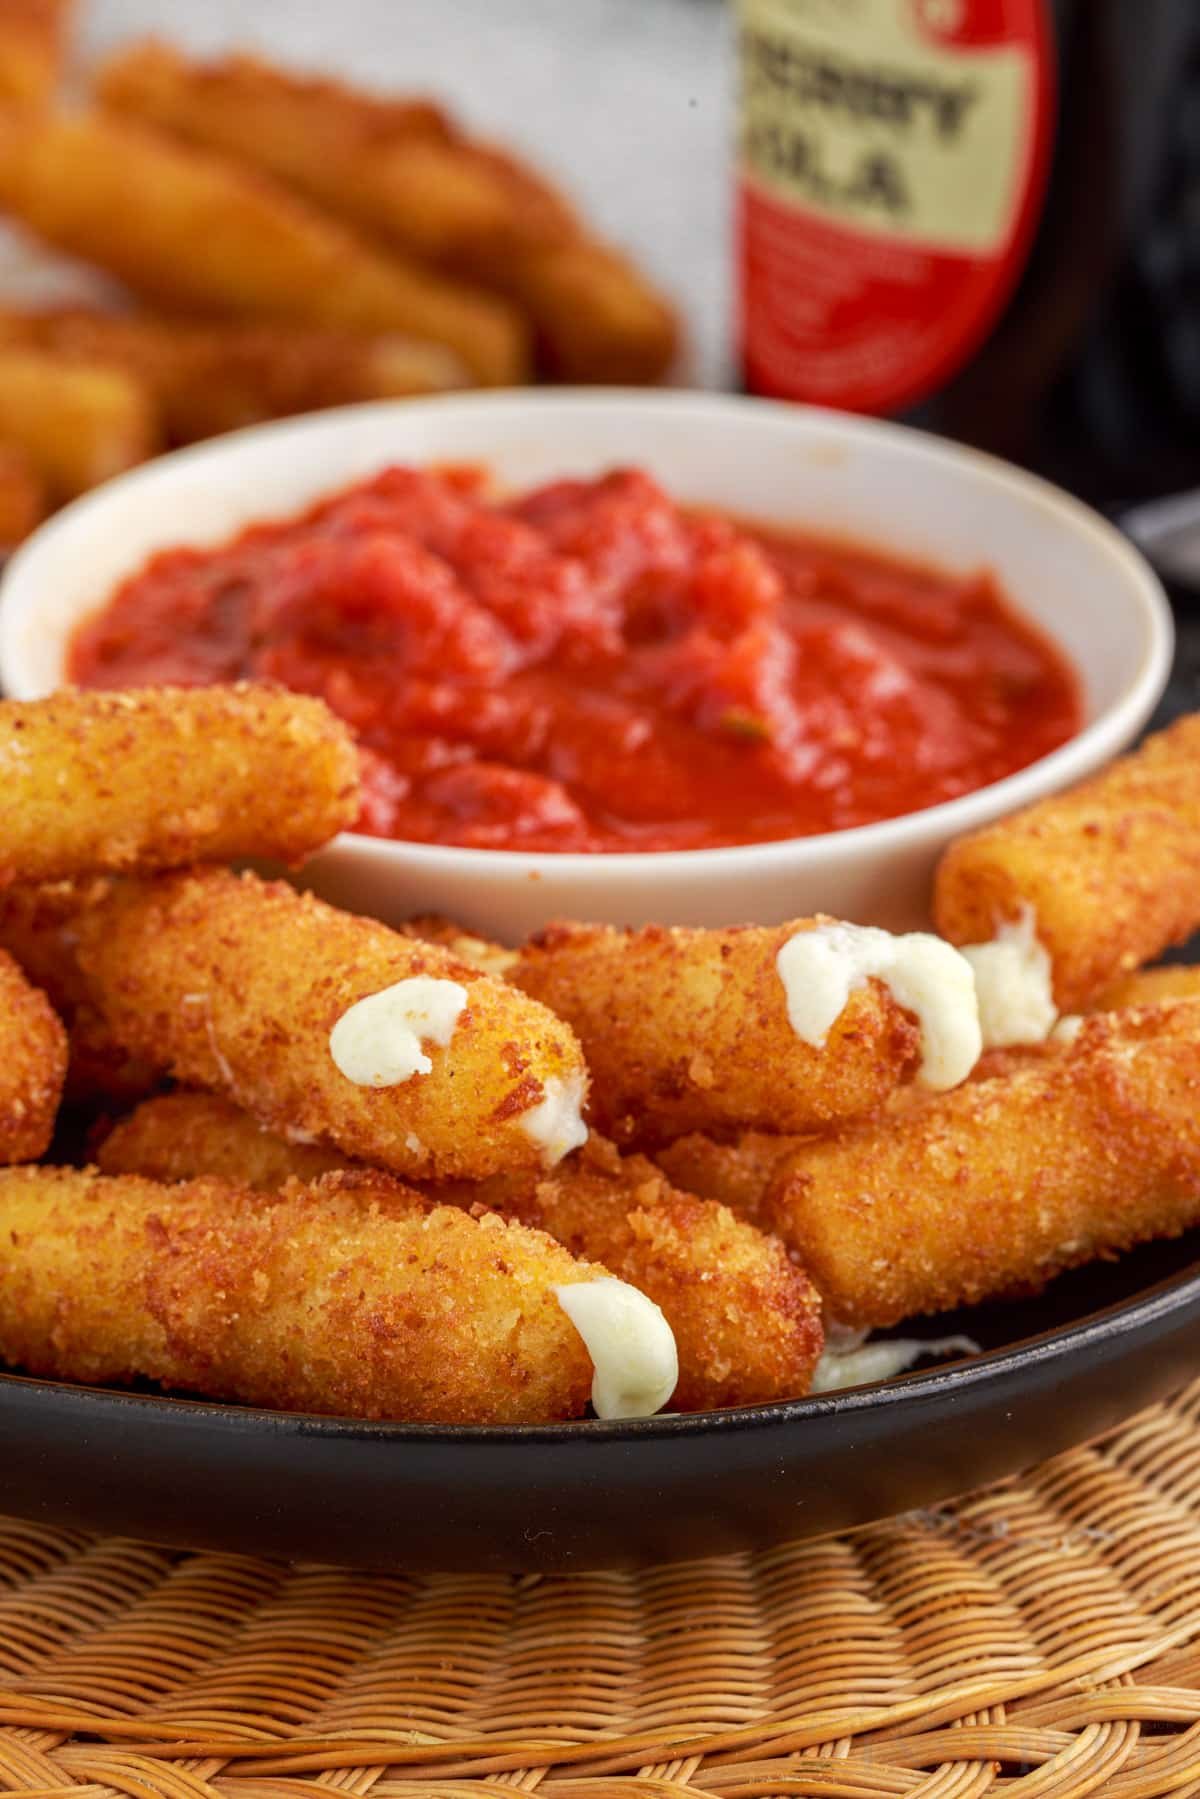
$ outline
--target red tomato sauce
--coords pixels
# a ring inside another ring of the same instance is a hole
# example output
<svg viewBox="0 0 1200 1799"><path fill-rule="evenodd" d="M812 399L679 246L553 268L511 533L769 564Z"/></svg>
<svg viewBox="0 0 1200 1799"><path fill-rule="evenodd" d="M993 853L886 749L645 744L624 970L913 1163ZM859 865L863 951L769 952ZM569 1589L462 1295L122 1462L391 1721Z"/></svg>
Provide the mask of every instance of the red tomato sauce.
<svg viewBox="0 0 1200 1799"><path fill-rule="evenodd" d="M75 636L68 670L73 681L93 688L267 678L324 698L359 734L366 794L360 829L384 837L505 849L596 851L698 849L838 830L921 809L988 784L1032 762L1074 734L1082 719L1077 679L1062 653L1010 607L990 574L960 578L810 535L681 509L645 473L624 469L595 480L561 480L513 501L490 498L483 470L392 468L287 520L256 525L222 547L159 552Z"/></svg>

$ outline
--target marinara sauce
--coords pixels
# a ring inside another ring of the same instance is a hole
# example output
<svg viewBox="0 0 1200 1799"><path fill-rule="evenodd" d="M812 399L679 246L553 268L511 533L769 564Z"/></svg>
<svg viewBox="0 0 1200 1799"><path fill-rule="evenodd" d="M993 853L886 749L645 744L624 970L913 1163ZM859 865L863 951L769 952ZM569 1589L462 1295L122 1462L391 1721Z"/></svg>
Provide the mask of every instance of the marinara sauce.
<svg viewBox="0 0 1200 1799"><path fill-rule="evenodd" d="M638 470L554 483L513 501L489 498L483 470L391 468L289 520L256 525L218 549L181 548L157 554L75 635L70 678L92 688L264 678L323 697L355 730L363 747L365 799L360 829L383 837L494 848L600 852L693 849L836 831L927 807L995 781L1061 745L1080 725L1079 686L1063 655L1009 606L990 574L958 578L862 548L683 509Z"/></svg>

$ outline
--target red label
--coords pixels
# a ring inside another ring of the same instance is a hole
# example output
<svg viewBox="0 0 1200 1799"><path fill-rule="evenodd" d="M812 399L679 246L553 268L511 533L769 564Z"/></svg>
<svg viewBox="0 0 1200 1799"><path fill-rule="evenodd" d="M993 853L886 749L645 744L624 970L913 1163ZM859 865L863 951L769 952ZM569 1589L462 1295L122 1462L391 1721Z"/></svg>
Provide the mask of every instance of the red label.
<svg viewBox="0 0 1200 1799"><path fill-rule="evenodd" d="M742 357L750 390L868 412L900 411L940 388L970 359L1003 309L1023 269L1038 223L1049 161L1054 93L1052 47L1043 0L740 0L742 71L739 213Z"/></svg>

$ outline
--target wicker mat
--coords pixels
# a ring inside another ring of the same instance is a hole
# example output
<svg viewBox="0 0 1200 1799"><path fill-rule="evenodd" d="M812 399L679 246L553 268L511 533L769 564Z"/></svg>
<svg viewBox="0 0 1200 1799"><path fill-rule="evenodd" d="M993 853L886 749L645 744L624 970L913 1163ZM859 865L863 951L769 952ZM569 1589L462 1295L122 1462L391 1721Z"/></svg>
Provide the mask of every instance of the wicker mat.
<svg viewBox="0 0 1200 1799"><path fill-rule="evenodd" d="M772 1794L830 1799L967 1799L986 1794L1069 1799L1099 1791L1118 1799L1200 1794L1200 1384L1102 1444L1072 1453L1001 1489L852 1535L746 1557L623 1573L563 1577L377 1576L213 1554L188 1554L0 1520L0 1787L32 1799L313 1799L315 1788L384 1799L546 1793L557 1799L767 1799Z"/></svg>

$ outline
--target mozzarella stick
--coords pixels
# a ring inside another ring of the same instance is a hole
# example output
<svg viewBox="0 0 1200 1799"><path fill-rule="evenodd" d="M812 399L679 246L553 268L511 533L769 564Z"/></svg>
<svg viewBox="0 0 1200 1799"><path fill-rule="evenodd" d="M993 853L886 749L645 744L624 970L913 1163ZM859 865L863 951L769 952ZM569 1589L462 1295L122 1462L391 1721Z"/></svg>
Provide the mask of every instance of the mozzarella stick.
<svg viewBox="0 0 1200 1799"><path fill-rule="evenodd" d="M1138 970L1115 981L1094 997L1088 1007L1088 1012L1105 1012L1164 1003L1180 999L1200 999L1200 966L1178 964Z"/></svg>
<svg viewBox="0 0 1200 1799"><path fill-rule="evenodd" d="M110 314L79 308L0 311L0 344L52 353L60 362L106 364L136 378L153 397L170 443L179 445L269 419L360 401L440 392L467 384L466 368L448 347L392 334L379 336L299 325L182 321L147 313Z"/></svg>
<svg viewBox="0 0 1200 1799"><path fill-rule="evenodd" d="M119 1045L90 1001L77 958L77 921L82 911L103 901L112 885L104 876L81 881L0 887L0 950L7 951L29 980L45 993L67 1030L69 1056L63 1098L71 1104L134 1105L164 1083L162 1071L130 1054Z"/></svg>
<svg viewBox="0 0 1200 1799"><path fill-rule="evenodd" d="M0 204L41 238L112 273L138 295L166 310L304 323L373 333L398 332L448 346L483 384L519 383L527 371L528 348L522 319L503 300L371 247L346 228L255 169L104 114L13 114L0 118Z"/></svg>
<svg viewBox="0 0 1200 1799"><path fill-rule="evenodd" d="M221 1095L182 1090L147 1099L115 1124L95 1149L95 1161L102 1174L137 1175L168 1184L209 1177L255 1192L276 1193L291 1179L310 1184L326 1174L347 1169L351 1159L322 1145L290 1141L260 1125L251 1115Z"/></svg>
<svg viewBox="0 0 1200 1799"><path fill-rule="evenodd" d="M676 1335L680 1381L670 1402L673 1409L693 1411L786 1398L807 1391L823 1342L819 1298L803 1273L789 1260L781 1245L736 1219L727 1209L673 1189L654 1167L637 1156L623 1160L612 1147L593 1138L585 1150L549 1174L532 1171L493 1176L481 1182L443 1183L424 1189L430 1200L500 1213L546 1233L577 1255L597 1261L656 1302ZM105 1173L142 1175L169 1182L211 1176L270 1193L292 1178L311 1181L338 1165L333 1153L311 1145L292 1144L264 1130L249 1116L218 1096L181 1092L149 1100L115 1126L97 1150L97 1163Z"/></svg>
<svg viewBox="0 0 1200 1799"><path fill-rule="evenodd" d="M0 948L0 1163L30 1162L45 1152L51 1140L67 1067L66 1031L46 996L28 981L13 958Z"/></svg>
<svg viewBox="0 0 1200 1799"><path fill-rule="evenodd" d="M248 874L210 870L131 885L81 921L80 962L94 1000L120 1042L185 1082L227 1095L270 1128L302 1140L315 1140L408 1176L480 1178L504 1168L540 1165L558 1159L587 1135L579 1117L587 1079L582 1054L571 1029L530 998L433 946Z"/></svg>
<svg viewBox="0 0 1200 1799"><path fill-rule="evenodd" d="M73 7L72 0L0 0L0 102L39 105L47 101L59 77L66 33Z"/></svg>
<svg viewBox="0 0 1200 1799"><path fill-rule="evenodd" d="M1038 803L952 845L942 858L935 880L934 911L938 930L954 944L979 944L991 938L999 925L1028 916L1052 961L1054 996L1060 1012L1083 1010L1101 989L1200 928L1200 714L1184 718L1081 786Z"/></svg>
<svg viewBox="0 0 1200 1799"><path fill-rule="evenodd" d="M517 952L469 931L454 921L431 914L422 915L408 921L401 927L406 935L441 945L459 958L501 978L506 978L515 966L518 958Z"/></svg>
<svg viewBox="0 0 1200 1799"><path fill-rule="evenodd" d="M47 881L95 872L155 869L250 855L295 864L354 821L358 808L358 762L351 734L319 700L262 686L239 686L100 692L65 690L42 700L0 702L0 789L5 797L0 833L0 880Z"/></svg>
<svg viewBox="0 0 1200 1799"><path fill-rule="evenodd" d="M848 1126L835 1136L798 1145L780 1167L764 1195L763 1213L807 1268L834 1318L848 1326L881 1326L1041 1284L1064 1269L1200 1225L1200 1001L1179 1001L1172 1005L1096 1016L1085 1023L1074 1045L1055 1055L1011 1056L1005 1073L963 1086L893 1118Z"/></svg>
<svg viewBox="0 0 1200 1799"><path fill-rule="evenodd" d="M809 1130L875 1110L899 1084L919 1074L936 1086L963 1079L981 1048L972 975L958 953L926 936L901 937L809 919L774 928L712 930L651 928L635 931L567 924L552 926L526 945L509 978L571 1023L582 1041L593 1079L592 1104L596 1127L623 1145L653 1147L694 1130Z"/></svg>
<svg viewBox="0 0 1200 1799"><path fill-rule="evenodd" d="M0 344L0 438L15 444L55 502L64 503L151 456L164 447L158 414L151 393L134 374L119 367L83 360L64 360L47 351Z"/></svg>
<svg viewBox="0 0 1200 1799"><path fill-rule="evenodd" d="M743 1131L731 1142L721 1142L696 1131L656 1150L654 1160L674 1185L690 1193L719 1203L756 1225L762 1223L764 1196L781 1162L804 1140L798 1137Z"/></svg>
<svg viewBox="0 0 1200 1799"><path fill-rule="evenodd" d="M104 105L196 145L236 156L402 252L429 259L517 302L532 322L542 370L556 379L581 382L646 383L664 375L678 346L675 311L627 258L587 234L562 196L514 157L468 138L427 105L391 101L326 80L311 80L243 54L200 64L164 44L150 41L118 51L101 69L98 86Z"/></svg>
<svg viewBox="0 0 1200 1799"><path fill-rule="evenodd" d="M604 1277L543 1235L490 1216L476 1220L453 1206L430 1208L401 1186L375 1174L365 1192L348 1176L331 1175L310 1189L294 1183L273 1200L209 1179L169 1189L134 1177L105 1177L92 1171L40 1167L0 1172L0 1358L35 1375L111 1385L144 1378L173 1389L280 1409L426 1422L488 1424L534 1423L577 1416L585 1409L593 1370L588 1354L553 1290Z"/></svg>

